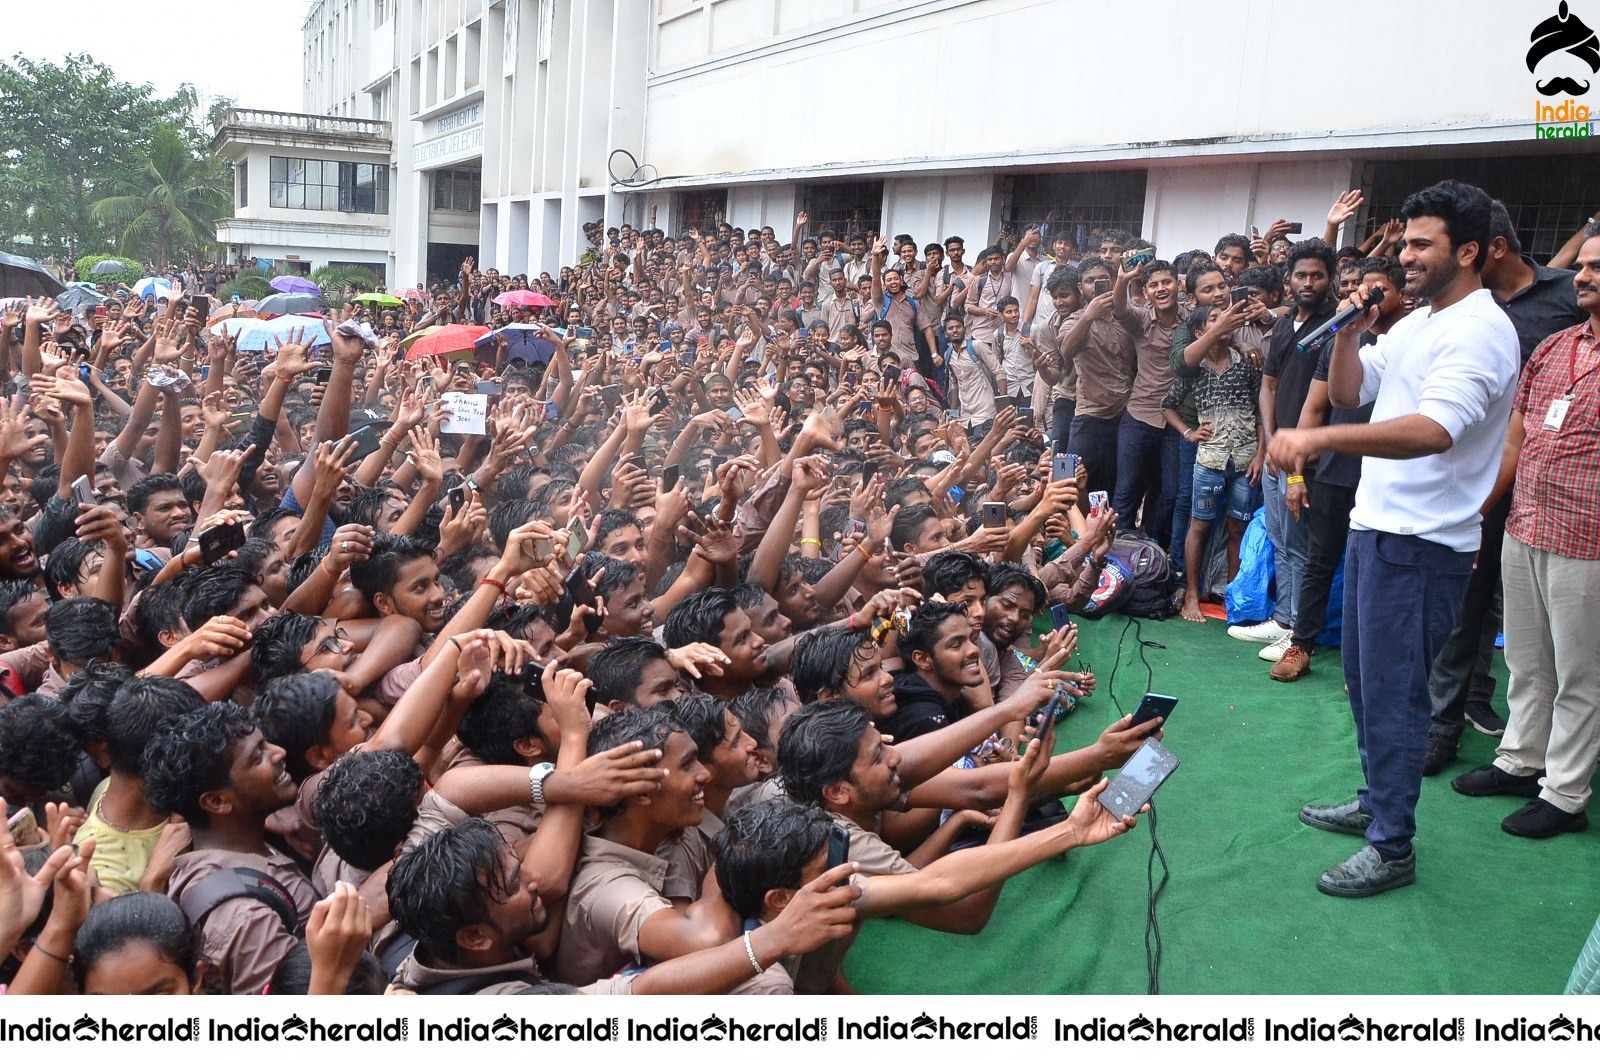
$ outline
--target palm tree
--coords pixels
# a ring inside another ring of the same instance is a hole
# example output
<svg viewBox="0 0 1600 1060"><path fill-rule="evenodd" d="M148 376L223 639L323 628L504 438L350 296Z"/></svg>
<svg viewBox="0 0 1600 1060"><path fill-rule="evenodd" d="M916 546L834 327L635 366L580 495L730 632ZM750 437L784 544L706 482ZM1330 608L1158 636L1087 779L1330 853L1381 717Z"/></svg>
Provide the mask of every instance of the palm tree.
<svg viewBox="0 0 1600 1060"><path fill-rule="evenodd" d="M121 248L124 253L153 252L160 266L174 265L174 254L181 248L198 247L215 240L214 222L229 206L228 192L220 161L191 147L179 127L165 122L155 127L148 149L141 151L128 176L113 182L111 194L95 202L91 213L96 220L121 227Z"/></svg>
<svg viewBox="0 0 1600 1060"><path fill-rule="evenodd" d="M383 285L379 276L371 270L360 266L345 265L341 266L325 266L311 273L310 279L319 286L330 303L352 296L357 293L382 290Z"/></svg>

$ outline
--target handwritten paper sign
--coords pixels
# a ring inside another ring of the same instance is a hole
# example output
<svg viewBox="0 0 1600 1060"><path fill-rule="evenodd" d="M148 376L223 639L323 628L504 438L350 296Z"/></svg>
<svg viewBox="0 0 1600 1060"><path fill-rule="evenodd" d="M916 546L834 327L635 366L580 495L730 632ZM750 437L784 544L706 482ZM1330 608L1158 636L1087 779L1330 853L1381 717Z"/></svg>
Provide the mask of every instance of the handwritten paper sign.
<svg viewBox="0 0 1600 1060"><path fill-rule="evenodd" d="M440 426L441 433L485 435L488 398L485 394L468 394L452 392L441 395L440 402L445 414Z"/></svg>

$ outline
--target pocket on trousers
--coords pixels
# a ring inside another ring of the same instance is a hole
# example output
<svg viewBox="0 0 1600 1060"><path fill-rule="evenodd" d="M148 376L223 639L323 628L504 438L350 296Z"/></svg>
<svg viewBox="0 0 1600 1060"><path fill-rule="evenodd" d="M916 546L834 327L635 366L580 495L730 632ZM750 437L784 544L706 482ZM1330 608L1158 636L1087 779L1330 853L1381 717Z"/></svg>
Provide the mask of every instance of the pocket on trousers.
<svg viewBox="0 0 1600 1060"><path fill-rule="evenodd" d="M1377 532L1373 544L1373 549L1379 561L1390 567L1409 570L1420 569L1423 565L1423 557L1426 550L1437 547L1414 536Z"/></svg>

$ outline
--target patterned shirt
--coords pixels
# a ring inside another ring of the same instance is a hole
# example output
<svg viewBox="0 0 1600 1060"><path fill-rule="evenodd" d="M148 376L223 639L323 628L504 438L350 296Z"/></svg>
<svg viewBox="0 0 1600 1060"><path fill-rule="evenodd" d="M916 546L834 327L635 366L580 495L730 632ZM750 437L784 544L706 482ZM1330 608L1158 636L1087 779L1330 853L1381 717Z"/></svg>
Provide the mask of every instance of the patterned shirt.
<svg viewBox="0 0 1600 1060"><path fill-rule="evenodd" d="M1537 347L1523 373L1513 407L1523 415L1525 437L1518 462L1507 532L1531 547L1573 559L1600 560L1600 345L1586 322L1552 335ZM1562 416L1552 403L1569 398L1571 402Z"/></svg>
<svg viewBox="0 0 1600 1060"><path fill-rule="evenodd" d="M1210 440L1199 443L1196 460L1199 464L1212 470L1225 471L1231 458L1234 471L1244 471L1255 457L1259 438L1259 408L1257 400L1263 371L1257 362L1229 347L1229 366L1219 375L1208 360L1201 363L1199 373L1192 377L1175 379L1162 403L1162 407L1177 410L1191 393L1194 398L1199 420L1210 423L1214 434Z"/></svg>

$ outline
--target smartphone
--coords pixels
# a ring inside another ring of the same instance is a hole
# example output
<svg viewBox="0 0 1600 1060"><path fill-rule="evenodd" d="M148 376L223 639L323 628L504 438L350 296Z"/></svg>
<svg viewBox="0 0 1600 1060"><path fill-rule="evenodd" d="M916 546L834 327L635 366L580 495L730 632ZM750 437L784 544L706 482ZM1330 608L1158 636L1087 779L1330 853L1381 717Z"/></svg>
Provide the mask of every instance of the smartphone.
<svg viewBox="0 0 1600 1060"><path fill-rule="evenodd" d="M878 469L876 461L872 460L862 461L860 469L862 484L864 487L877 473Z"/></svg>
<svg viewBox="0 0 1600 1060"><path fill-rule="evenodd" d="M724 411L732 421L737 422L745 418L744 412L735 406L731 406Z"/></svg>
<svg viewBox="0 0 1600 1060"><path fill-rule="evenodd" d="M1156 718L1160 718L1164 722L1169 718L1178 701L1177 697L1150 693L1146 693L1130 721L1130 728L1136 728Z"/></svg>
<svg viewBox="0 0 1600 1060"><path fill-rule="evenodd" d="M830 823L827 851L827 862L826 869L830 870L846 863L849 855L849 833L846 827L836 822ZM841 881L841 885L847 881Z"/></svg>
<svg viewBox="0 0 1600 1060"><path fill-rule="evenodd" d="M1179 765L1179 760L1157 740L1150 738L1145 741L1098 797L1098 801L1111 813L1119 817L1136 815Z"/></svg>
<svg viewBox="0 0 1600 1060"><path fill-rule="evenodd" d="M1252 240L1259 239L1261 234L1259 228L1255 225L1251 225L1249 228L1250 236Z"/></svg>
<svg viewBox="0 0 1600 1060"><path fill-rule="evenodd" d="M523 683L525 691L531 696L542 703L545 696L542 680L547 668L545 664L534 661L528 663L521 672L520 677ZM586 701L591 712L599 701L592 686L586 694Z"/></svg>
<svg viewBox="0 0 1600 1060"><path fill-rule="evenodd" d="M1231 299L1232 303L1237 304L1245 302L1249 297L1250 293L1248 287L1240 286L1231 289Z"/></svg>
<svg viewBox="0 0 1600 1060"><path fill-rule="evenodd" d="M1051 605L1049 612L1053 628L1058 631L1069 627L1073 625L1069 604L1059 603Z"/></svg>
<svg viewBox="0 0 1600 1060"><path fill-rule="evenodd" d="M994 399L994 404L997 412L1003 409L1016 407L1016 399L1008 395L996 395Z"/></svg>
<svg viewBox="0 0 1600 1060"><path fill-rule="evenodd" d="M1003 502L984 502L982 506L981 517L982 526L986 528L996 528L1006 526L1009 516L1008 505Z"/></svg>
<svg viewBox="0 0 1600 1060"><path fill-rule="evenodd" d="M864 534L866 529L866 524L861 520L852 518L847 520L845 531L846 536Z"/></svg>
<svg viewBox="0 0 1600 1060"><path fill-rule="evenodd" d="M809 338L809 329L805 327L799 328L797 333L799 338L804 339Z"/></svg>
<svg viewBox="0 0 1600 1060"><path fill-rule="evenodd" d="M1034 731L1033 740L1045 742L1046 750L1050 749L1053 742L1053 732L1058 715L1058 710L1065 696L1064 690L1058 687L1045 704L1030 716L1029 721Z"/></svg>
<svg viewBox="0 0 1600 1060"><path fill-rule="evenodd" d="M1100 279L1095 282L1096 295L1101 295L1109 292L1112 288L1112 281L1109 279Z"/></svg>
<svg viewBox="0 0 1600 1060"><path fill-rule="evenodd" d="M447 506L452 513L458 513L466 506L468 493L466 485L460 485L447 492L446 497Z"/></svg>
<svg viewBox="0 0 1600 1060"><path fill-rule="evenodd" d="M1024 426L1031 429L1035 426L1035 420L1033 407L1028 406L1019 406L1018 411L1018 420Z"/></svg>
<svg viewBox="0 0 1600 1060"><path fill-rule="evenodd" d="M1092 491L1089 495L1089 504L1091 513L1100 511L1108 506L1108 496L1106 491Z"/></svg>
<svg viewBox="0 0 1600 1060"><path fill-rule="evenodd" d="M620 402L621 396L621 386L617 384L611 384L599 387L599 395L602 401L608 405L614 405Z"/></svg>
<svg viewBox="0 0 1600 1060"><path fill-rule="evenodd" d="M569 536L567 551L570 560L575 561L587 550L588 540L582 519L578 516L572 516L567 525Z"/></svg>
<svg viewBox="0 0 1600 1060"><path fill-rule="evenodd" d="M36 817L32 809L24 806L18 811L15 819L9 825L13 840L18 847L35 846L44 840L37 823ZM11 807L4 800L0 800L0 806L8 815Z"/></svg>
<svg viewBox="0 0 1600 1060"><path fill-rule="evenodd" d="M679 481L681 474L681 466L677 464L671 464L663 467L660 483L660 492L666 492L671 491Z"/></svg>
<svg viewBox="0 0 1600 1060"><path fill-rule="evenodd" d="M317 369L314 378L316 383L326 384L331 380L332 370L330 366Z"/></svg>
<svg viewBox="0 0 1600 1060"><path fill-rule="evenodd" d="M94 493L89 475L81 475L72 482L71 487L72 496L75 504L93 506L99 503Z"/></svg>
<svg viewBox="0 0 1600 1060"><path fill-rule="evenodd" d="M481 395L498 396L502 394L503 388L501 383L491 380L482 380L477 383L476 392Z"/></svg>
<svg viewBox="0 0 1600 1060"><path fill-rule="evenodd" d="M241 524L233 523L225 523L211 528L201 533L198 538L202 562L209 565L217 562L244 545L246 538L245 530Z"/></svg>
<svg viewBox="0 0 1600 1060"><path fill-rule="evenodd" d="M357 463L378 450L381 444L381 434L376 426L369 424L351 433L348 437L355 439L356 445L354 449L346 458L346 465Z"/></svg>
<svg viewBox="0 0 1600 1060"><path fill-rule="evenodd" d="M844 474L834 476L832 483L832 488L836 490L841 490L848 491L854 489L854 482L852 476Z"/></svg>
<svg viewBox="0 0 1600 1060"><path fill-rule="evenodd" d="M658 387L651 392L649 408L653 416L663 412L670 402L670 397L664 388ZM620 386L618 390L620 394Z"/></svg>
<svg viewBox="0 0 1600 1060"><path fill-rule="evenodd" d="M586 606L592 610L585 617L585 625L590 636L597 631L602 622L601 616L592 612L597 603L596 596L586 577L581 564L571 572L565 582L567 592L574 606Z"/></svg>
<svg viewBox="0 0 1600 1060"><path fill-rule="evenodd" d="M1303 233L1303 223L1299 222L1293 222L1288 225L1286 231L1287 233L1297 235Z"/></svg>
<svg viewBox="0 0 1600 1060"><path fill-rule="evenodd" d="M1077 454L1071 453L1063 453L1055 456L1052 461L1052 481L1058 481L1076 478L1079 461Z"/></svg>
<svg viewBox="0 0 1600 1060"><path fill-rule="evenodd" d="M859 377L857 373L853 372L846 372L843 377L843 383L848 386L854 386L859 384Z"/></svg>
<svg viewBox="0 0 1600 1060"><path fill-rule="evenodd" d="M576 330L576 338L580 340L591 340L594 336L594 332L593 328L587 327L578 327Z"/></svg>
<svg viewBox="0 0 1600 1060"><path fill-rule="evenodd" d="M882 370L882 377L886 380L893 383L898 383L901 375L901 368L896 365L887 365Z"/></svg>

